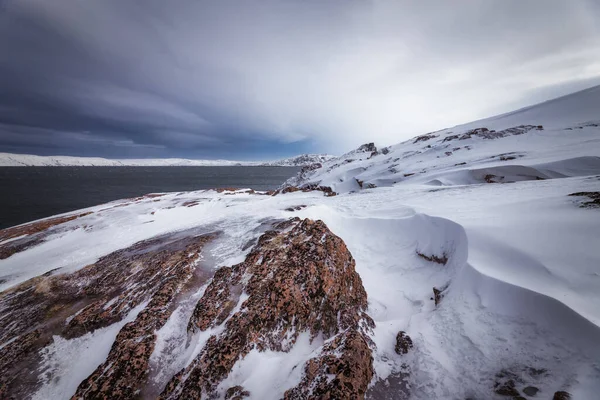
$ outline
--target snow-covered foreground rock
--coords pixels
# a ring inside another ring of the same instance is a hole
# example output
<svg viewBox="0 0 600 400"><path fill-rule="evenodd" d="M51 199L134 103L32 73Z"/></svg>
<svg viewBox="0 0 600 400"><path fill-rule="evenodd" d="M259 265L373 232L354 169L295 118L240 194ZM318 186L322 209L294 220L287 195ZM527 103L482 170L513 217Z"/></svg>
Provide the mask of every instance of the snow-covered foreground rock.
<svg viewBox="0 0 600 400"><path fill-rule="evenodd" d="M506 115L428 135L385 149L367 145L338 159L308 167L280 193L259 193L247 190L158 194L109 203L0 232L0 398L213 398L298 399L311 398L426 399L598 398L600 384L600 128L596 122L600 92L597 88Z"/></svg>

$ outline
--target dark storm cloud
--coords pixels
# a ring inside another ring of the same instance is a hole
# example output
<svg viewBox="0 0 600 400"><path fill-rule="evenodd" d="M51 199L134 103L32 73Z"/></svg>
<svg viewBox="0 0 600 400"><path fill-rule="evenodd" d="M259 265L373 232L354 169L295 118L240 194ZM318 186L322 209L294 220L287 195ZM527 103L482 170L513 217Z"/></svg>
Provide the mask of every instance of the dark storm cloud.
<svg viewBox="0 0 600 400"><path fill-rule="evenodd" d="M276 1L114 0L92 1L60 0L4 0L0 13L0 151L116 156L259 157L312 150L342 151L368 139L390 144L422 132L472 120L570 92L598 82L600 78L600 7L595 0L483 1Z"/></svg>

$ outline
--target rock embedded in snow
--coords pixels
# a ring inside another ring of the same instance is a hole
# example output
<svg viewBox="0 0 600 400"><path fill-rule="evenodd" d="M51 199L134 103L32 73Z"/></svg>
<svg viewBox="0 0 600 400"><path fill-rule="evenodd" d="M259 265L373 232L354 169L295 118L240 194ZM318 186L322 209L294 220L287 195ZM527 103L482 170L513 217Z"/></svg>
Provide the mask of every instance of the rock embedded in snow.
<svg viewBox="0 0 600 400"><path fill-rule="evenodd" d="M583 201L580 203L580 207L585 208L599 208L600 206L600 192L579 192L575 193L572 193L568 195L571 196L582 197L586 197L590 200Z"/></svg>
<svg viewBox="0 0 600 400"><path fill-rule="evenodd" d="M504 396L515 397L520 396L520 395L519 391L515 388L515 384L514 380L511 379L501 384L497 384L497 387L493 390L499 395Z"/></svg>
<svg viewBox="0 0 600 400"><path fill-rule="evenodd" d="M553 400L569 400L571 399L571 395L568 392L564 391L558 391L554 393Z"/></svg>
<svg viewBox="0 0 600 400"><path fill-rule="evenodd" d="M401 331L397 334L396 339L395 352L400 355L405 354L407 354L409 350L413 349L413 343L411 337L403 331Z"/></svg>
<svg viewBox="0 0 600 400"><path fill-rule="evenodd" d="M523 393L527 395L528 396L535 396L539 391L540 390L536 387L532 386L528 386L523 389Z"/></svg>
<svg viewBox="0 0 600 400"><path fill-rule="evenodd" d="M246 397L248 397L251 395L249 391L245 390L242 386L238 385L235 386L230 388L226 391L225 396L225 400L241 400Z"/></svg>

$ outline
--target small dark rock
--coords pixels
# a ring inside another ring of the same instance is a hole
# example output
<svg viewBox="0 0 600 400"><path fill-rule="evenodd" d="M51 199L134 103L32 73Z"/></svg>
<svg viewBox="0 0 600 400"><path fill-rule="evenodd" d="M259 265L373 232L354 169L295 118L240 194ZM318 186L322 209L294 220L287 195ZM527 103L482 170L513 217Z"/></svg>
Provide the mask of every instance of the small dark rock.
<svg viewBox="0 0 600 400"><path fill-rule="evenodd" d="M523 389L523 393L527 395L528 396L535 396L538 392L540 390L536 387L532 386L528 386Z"/></svg>
<svg viewBox="0 0 600 400"><path fill-rule="evenodd" d="M244 398L244 397L248 397L250 396L250 392L246 390L241 386L238 385L230 388L226 391L225 398L227 400L240 400Z"/></svg>
<svg viewBox="0 0 600 400"><path fill-rule="evenodd" d="M396 339L396 343L395 350L398 355L407 354L409 350L413 348L413 343L411 338L404 331L400 331L397 335Z"/></svg>
<svg viewBox="0 0 600 400"><path fill-rule="evenodd" d="M433 289L434 297L434 302L436 306L440 303L441 299L443 298L442 291L434 287Z"/></svg>
<svg viewBox="0 0 600 400"><path fill-rule="evenodd" d="M529 373L534 376L538 376L544 374L545 374L549 371L547 369L543 368L538 369L531 367L529 369Z"/></svg>
<svg viewBox="0 0 600 400"><path fill-rule="evenodd" d="M497 177L496 176L492 174L487 174L486 176L485 174L484 180L488 183L496 183L498 182L493 179Z"/></svg>
<svg viewBox="0 0 600 400"><path fill-rule="evenodd" d="M571 399L571 395L568 392L564 391L558 391L554 393L553 400L569 400Z"/></svg>
<svg viewBox="0 0 600 400"><path fill-rule="evenodd" d="M499 385L495 390L496 393L503 396L520 396L520 394L516 388L515 389L515 384L513 380L508 380L503 384Z"/></svg>

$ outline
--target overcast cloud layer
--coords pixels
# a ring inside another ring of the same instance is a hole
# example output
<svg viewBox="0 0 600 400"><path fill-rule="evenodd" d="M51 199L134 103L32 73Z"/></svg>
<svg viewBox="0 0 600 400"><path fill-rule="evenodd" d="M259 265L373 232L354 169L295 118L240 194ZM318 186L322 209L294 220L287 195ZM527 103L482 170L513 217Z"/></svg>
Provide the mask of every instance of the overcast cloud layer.
<svg viewBox="0 0 600 400"><path fill-rule="evenodd" d="M388 146L418 134L512 110L600 83L600 2L596 0L313 1L83 0L0 0L0 151L42 154L95 155L114 157L271 158L309 151L340 153L368 140Z"/></svg>

